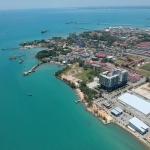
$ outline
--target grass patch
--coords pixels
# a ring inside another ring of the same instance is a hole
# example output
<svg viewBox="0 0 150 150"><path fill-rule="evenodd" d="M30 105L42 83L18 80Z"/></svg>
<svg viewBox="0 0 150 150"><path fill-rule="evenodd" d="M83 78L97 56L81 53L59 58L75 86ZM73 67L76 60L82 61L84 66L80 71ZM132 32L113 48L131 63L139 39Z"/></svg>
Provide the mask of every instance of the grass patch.
<svg viewBox="0 0 150 150"><path fill-rule="evenodd" d="M138 60L136 59L142 58L142 57L134 55L131 55L127 54L127 57L133 60Z"/></svg>
<svg viewBox="0 0 150 150"><path fill-rule="evenodd" d="M92 74L91 76L92 69L90 69L84 70L82 67L82 72L76 75L78 78L85 82L89 82L93 81L94 76Z"/></svg>
<svg viewBox="0 0 150 150"><path fill-rule="evenodd" d="M143 75L148 76L150 76L150 71L144 70L140 68L136 68L135 70Z"/></svg>
<svg viewBox="0 0 150 150"><path fill-rule="evenodd" d="M119 60L117 60L113 63L120 65L125 65L125 62L121 60L117 59Z"/></svg>
<svg viewBox="0 0 150 150"><path fill-rule="evenodd" d="M147 64L146 64L141 67L140 68L147 71L150 71L150 63L149 63Z"/></svg>

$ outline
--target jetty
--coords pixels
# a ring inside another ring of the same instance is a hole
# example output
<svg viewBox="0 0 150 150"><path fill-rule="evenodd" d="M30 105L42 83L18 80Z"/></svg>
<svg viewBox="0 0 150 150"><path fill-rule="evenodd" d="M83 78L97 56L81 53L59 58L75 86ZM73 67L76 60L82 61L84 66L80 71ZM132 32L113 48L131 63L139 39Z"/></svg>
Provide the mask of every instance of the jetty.
<svg viewBox="0 0 150 150"><path fill-rule="evenodd" d="M2 48L2 50L9 50L14 49L12 50L19 49L20 49L20 47L16 47L18 48Z"/></svg>
<svg viewBox="0 0 150 150"><path fill-rule="evenodd" d="M21 64L24 60L21 58L26 55L22 55L17 57L20 59L19 63Z"/></svg>
<svg viewBox="0 0 150 150"><path fill-rule="evenodd" d="M75 100L75 103L78 104L80 102L82 102L82 100Z"/></svg>
<svg viewBox="0 0 150 150"><path fill-rule="evenodd" d="M75 26L74 28L85 30L93 30L91 29L84 28L80 27L77 27Z"/></svg>
<svg viewBox="0 0 150 150"><path fill-rule="evenodd" d="M23 72L23 76L26 76L32 73L33 72L35 72L35 69L43 63L38 63L38 64L32 67L29 71Z"/></svg>
<svg viewBox="0 0 150 150"><path fill-rule="evenodd" d="M11 60L13 60L17 58L16 56L12 56L8 59Z"/></svg>

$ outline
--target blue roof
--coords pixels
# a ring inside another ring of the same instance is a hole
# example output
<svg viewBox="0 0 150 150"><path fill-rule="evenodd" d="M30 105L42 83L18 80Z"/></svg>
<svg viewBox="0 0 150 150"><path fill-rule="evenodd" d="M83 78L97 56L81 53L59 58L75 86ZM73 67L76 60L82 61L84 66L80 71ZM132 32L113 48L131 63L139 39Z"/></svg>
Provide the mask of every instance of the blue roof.
<svg viewBox="0 0 150 150"><path fill-rule="evenodd" d="M119 100L128 105L141 112L146 115L148 115L150 112L150 102L147 101L135 95L127 93L125 93L119 97L118 98Z"/></svg>
<svg viewBox="0 0 150 150"><path fill-rule="evenodd" d="M143 132L150 127L147 126L147 125L137 118L135 117L134 117L128 121L131 123Z"/></svg>

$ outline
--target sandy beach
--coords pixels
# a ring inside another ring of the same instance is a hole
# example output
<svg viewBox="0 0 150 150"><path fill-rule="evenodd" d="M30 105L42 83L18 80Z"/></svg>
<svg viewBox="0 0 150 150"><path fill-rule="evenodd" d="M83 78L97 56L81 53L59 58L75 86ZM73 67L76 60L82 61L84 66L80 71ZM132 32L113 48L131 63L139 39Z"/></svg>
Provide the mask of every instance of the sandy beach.
<svg viewBox="0 0 150 150"><path fill-rule="evenodd" d="M82 91L81 93L81 91L78 87L76 90L76 91L82 101L84 99L84 95Z"/></svg>

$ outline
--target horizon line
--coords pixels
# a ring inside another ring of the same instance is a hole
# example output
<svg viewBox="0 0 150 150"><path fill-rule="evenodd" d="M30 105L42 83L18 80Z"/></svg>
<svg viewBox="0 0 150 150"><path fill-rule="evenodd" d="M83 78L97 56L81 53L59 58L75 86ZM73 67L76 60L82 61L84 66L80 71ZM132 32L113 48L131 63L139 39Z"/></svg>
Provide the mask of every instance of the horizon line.
<svg viewBox="0 0 150 150"><path fill-rule="evenodd" d="M48 7L34 8L14 8L6 9L8 8L4 9L0 9L0 11L3 10L27 10L31 9L29 10L34 9L61 9L59 8L64 9L75 8L73 9L82 8L99 8L103 9L112 8L112 9L119 8L146 8L144 9L150 8L150 5L147 6L145 5L140 6L142 5L127 5L125 6L80 6L72 7L74 6L66 7Z"/></svg>

